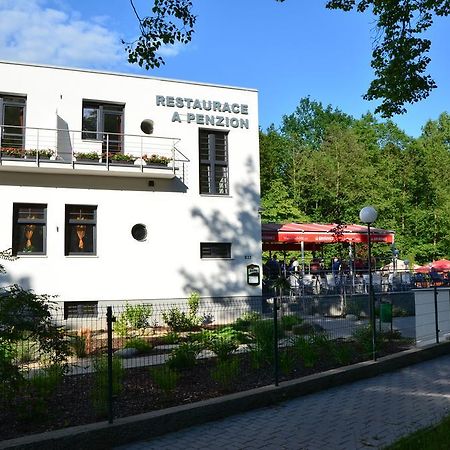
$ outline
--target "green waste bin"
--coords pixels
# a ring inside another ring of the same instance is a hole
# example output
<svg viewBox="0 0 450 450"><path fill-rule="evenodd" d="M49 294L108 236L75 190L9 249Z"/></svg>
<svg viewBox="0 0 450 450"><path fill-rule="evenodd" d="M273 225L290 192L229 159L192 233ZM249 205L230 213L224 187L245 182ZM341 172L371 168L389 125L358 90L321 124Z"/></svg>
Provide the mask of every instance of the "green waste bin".
<svg viewBox="0 0 450 450"><path fill-rule="evenodd" d="M382 302L380 305L380 321L386 323L391 323L392 321L392 304L388 302Z"/></svg>

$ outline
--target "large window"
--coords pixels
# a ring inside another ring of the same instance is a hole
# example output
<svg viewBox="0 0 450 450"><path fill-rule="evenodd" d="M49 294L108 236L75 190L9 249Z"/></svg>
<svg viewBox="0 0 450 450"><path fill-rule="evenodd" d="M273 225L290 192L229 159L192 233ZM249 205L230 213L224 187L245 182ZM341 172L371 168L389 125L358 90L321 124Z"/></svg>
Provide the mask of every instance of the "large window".
<svg viewBox="0 0 450 450"><path fill-rule="evenodd" d="M95 206L77 205L66 205L65 236L65 255L92 255L96 254L96 219L97 207Z"/></svg>
<svg viewBox="0 0 450 450"><path fill-rule="evenodd" d="M0 144L1 147L17 148L23 148L24 144L24 125L26 98L22 97L9 96L0 94Z"/></svg>
<svg viewBox="0 0 450 450"><path fill-rule="evenodd" d="M200 194L204 194L229 195L228 165L228 134L225 132L206 130L199 130L199 156L200 164L199 168L200 186Z"/></svg>
<svg viewBox="0 0 450 450"><path fill-rule="evenodd" d="M120 152L123 148L123 113L124 105L102 103L84 100L83 104L82 129L82 139L89 139L102 141L102 147L103 151L114 152Z"/></svg>
<svg viewBox="0 0 450 450"><path fill-rule="evenodd" d="M202 259L208 259L212 258L227 259L231 258L231 243L204 242L200 244L200 255Z"/></svg>
<svg viewBox="0 0 450 450"><path fill-rule="evenodd" d="M15 203L13 206L13 254L25 255L30 254L42 255L46 253L46 214L47 206L43 204L21 204Z"/></svg>

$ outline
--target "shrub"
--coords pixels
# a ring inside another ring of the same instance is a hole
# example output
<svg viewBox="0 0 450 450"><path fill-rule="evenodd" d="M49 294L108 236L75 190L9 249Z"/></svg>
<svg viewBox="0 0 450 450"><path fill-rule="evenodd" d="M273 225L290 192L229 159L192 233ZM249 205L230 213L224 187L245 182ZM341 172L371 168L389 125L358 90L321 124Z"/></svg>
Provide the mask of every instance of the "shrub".
<svg viewBox="0 0 450 450"><path fill-rule="evenodd" d="M292 315L281 316L281 326L284 330L288 331L292 330L292 326L302 323L302 319L296 316Z"/></svg>
<svg viewBox="0 0 450 450"><path fill-rule="evenodd" d="M352 351L351 347L347 343L339 342L333 342L331 349L331 354L333 358L338 364L342 365L346 365L350 364L353 358Z"/></svg>
<svg viewBox="0 0 450 450"><path fill-rule="evenodd" d="M206 348L214 352L220 361L223 361L228 358L233 352L237 350L242 340L242 333L230 327L221 328L223 329L205 333L203 339Z"/></svg>
<svg viewBox="0 0 450 450"><path fill-rule="evenodd" d="M181 370L190 368L194 366L196 362L196 358L202 349L201 345L197 343L192 343L186 342L181 344L171 352L169 359L167 360L167 364L170 369L177 370Z"/></svg>
<svg viewBox="0 0 450 450"><path fill-rule="evenodd" d="M152 345L142 338L135 337L128 340L126 342L124 347L127 348L133 348L137 350L140 354L145 354L151 352L152 349Z"/></svg>
<svg viewBox="0 0 450 450"><path fill-rule="evenodd" d="M239 360L235 358L227 360L219 360L217 365L212 371L211 375L213 379L221 385L224 389L228 389L239 374Z"/></svg>
<svg viewBox="0 0 450 450"><path fill-rule="evenodd" d="M118 335L123 337L127 335L129 329L136 331L140 334L142 334L145 328L150 327L150 319L153 313L153 305L131 305L126 303L125 310L121 314L119 318L114 325L114 330Z"/></svg>
<svg viewBox="0 0 450 450"><path fill-rule="evenodd" d="M303 322L292 327L292 331L294 335L312 335L316 333L320 333L324 331L324 328L317 324L312 324L308 322Z"/></svg>
<svg viewBox="0 0 450 450"><path fill-rule="evenodd" d="M162 337L163 342L168 345L171 345L176 344L179 342L180 338L179 334L177 332L171 331Z"/></svg>
<svg viewBox="0 0 450 450"><path fill-rule="evenodd" d="M252 322L249 333L252 338L252 342L249 345L252 352L252 359L256 367L259 367L261 364L273 362L274 352L274 322L270 319L266 320L259 320ZM278 328L278 334L277 339L283 337L284 331L280 328Z"/></svg>
<svg viewBox="0 0 450 450"><path fill-rule="evenodd" d="M172 307L167 312L163 312L162 316L164 321L172 331L188 331L199 327L202 322L201 318L197 316L200 302L200 295L196 291L190 294L188 301L188 312L181 311L178 307Z"/></svg>
<svg viewBox="0 0 450 450"><path fill-rule="evenodd" d="M279 365L281 370L285 375L289 375L292 371L295 365L296 358L293 352L287 350L282 352L281 351L279 358Z"/></svg>
<svg viewBox="0 0 450 450"><path fill-rule="evenodd" d="M150 373L153 380L156 385L167 395L172 391L173 391L177 384L180 377L179 373L169 367L165 366L157 367L150 368Z"/></svg>
<svg viewBox="0 0 450 450"><path fill-rule="evenodd" d="M370 325L357 328L352 334L352 337L362 349L365 354L369 354L373 352L373 348L372 329ZM375 348L376 352L380 348L382 341L382 336L378 333L376 333L376 337Z"/></svg>
<svg viewBox="0 0 450 450"><path fill-rule="evenodd" d="M0 368L0 384L4 390L13 393L15 388L19 386L23 380L18 365L19 349L29 346L28 342L33 342L33 356L44 354L49 366L58 365L65 370L67 366L67 359L71 352L63 328L54 324L52 317L52 310L54 305L50 300L52 296L44 295L37 295L32 291L23 289L16 284L5 289L0 298Z"/></svg>
<svg viewBox="0 0 450 450"><path fill-rule="evenodd" d="M309 368L313 367L316 363L319 356L317 350L313 344L307 338L303 337L299 337L294 340L293 346L293 350L297 356L301 358L305 367Z"/></svg>
<svg viewBox="0 0 450 450"><path fill-rule="evenodd" d="M257 312L245 312L241 317L237 318L234 324L233 323L233 328L234 328L239 331L247 331L249 330L252 323L261 319L261 314Z"/></svg>
<svg viewBox="0 0 450 450"><path fill-rule="evenodd" d="M92 400L94 408L98 414L105 414L107 410L108 400L108 361L106 356L95 359L93 364L94 372L94 383L92 393ZM113 357L112 362L112 391L114 396L118 395L121 389L124 370L120 358Z"/></svg>

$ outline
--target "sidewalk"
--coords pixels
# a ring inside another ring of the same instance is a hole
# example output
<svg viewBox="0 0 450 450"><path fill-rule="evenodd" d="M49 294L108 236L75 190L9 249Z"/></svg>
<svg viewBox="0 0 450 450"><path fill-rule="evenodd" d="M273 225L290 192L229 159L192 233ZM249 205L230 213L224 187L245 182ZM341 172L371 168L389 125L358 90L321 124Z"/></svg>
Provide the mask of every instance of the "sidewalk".
<svg viewBox="0 0 450 450"><path fill-rule="evenodd" d="M205 449L270 449L335 450L380 449L404 435L423 427L439 422L441 418L450 413L450 355L407 367L403 369L281 403L273 407L260 409L173 433L147 441L116 447L116 450L133 450L168 449L172 450Z"/></svg>

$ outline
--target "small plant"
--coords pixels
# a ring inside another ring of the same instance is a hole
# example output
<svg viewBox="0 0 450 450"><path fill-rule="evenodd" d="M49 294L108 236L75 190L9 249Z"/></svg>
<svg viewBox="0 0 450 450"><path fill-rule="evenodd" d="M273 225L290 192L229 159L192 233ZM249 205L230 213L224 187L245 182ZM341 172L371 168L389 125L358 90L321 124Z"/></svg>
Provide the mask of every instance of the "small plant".
<svg viewBox="0 0 450 450"><path fill-rule="evenodd" d="M333 342L333 344L331 347L331 354L334 360L340 365L346 365L350 364L353 358L352 355L352 351L350 346L344 343L340 342Z"/></svg>
<svg viewBox="0 0 450 450"><path fill-rule="evenodd" d="M294 326L299 324L302 323L302 319L296 316L292 315L286 315L281 318L281 325L283 329L287 331L291 331L293 327Z"/></svg>
<svg viewBox="0 0 450 450"><path fill-rule="evenodd" d="M107 357L103 356L94 361L93 365L94 371L94 385L92 391L92 399L93 405L98 414L105 414L107 410L108 394L108 362ZM112 360L112 387L113 395L118 395L121 389L124 370L120 359L114 357Z"/></svg>
<svg viewBox="0 0 450 450"><path fill-rule="evenodd" d="M179 331L188 331L199 327L203 319L197 316L200 302L200 295L196 291L190 294L188 301L188 312L181 311L178 307L172 307L167 312L163 312L162 316L164 321L172 331L178 332Z"/></svg>
<svg viewBox="0 0 450 450"><path fill-rule="evenodd" d="M238 378L240 366L239 365L239 360L235 358L227 360L219 360L217 365L212 371L211 375L213 379L217 382L225 389L229 389L233 382Z"/></svg>
<svg viewBox="0 0 450 450"><path fill-rule="evenodd" d="M162 337L164 343L168 345L173 345L178 343L180 339L180 337L178 333L174 331L171 331L166 334L166 335Z"/></svg>
<svg viewBox="0 0 450 450"><path fill-rule="evenodd" d="M155 367L150 369L150 373L153 380L156 385L168 396L175 388L178 382L180 377L179 373L167 366L163 366L161 367Z"/></svg>
<svg viewBox="0 0 450 450"><path fill-rule="evenodd" d="M263 363L272 363L274 355L274 338L275 340L274 321L270 320L258 320L252 323L250 329L249 333L252 338L252 342L248 344L252 353L252 358L257 368ZM284 331L280 328L278 328L278 334L277 339L283 337Z"/></svg>
<svg viewBox="0 0 450 450"><path fill-rule="evenodd" d="M171 352L170 356L167 362L168 367L174 370L181 370L190 368L194 366L196 362L196 358L202 349L201 345L197 343L192 343L186 342L181 344Z"/></svg>
<svg viewBox="0 0 450 450"><path fill-rule="evenodd" d="M234 328L239 331L248 331L252 323L261 319L261 314L257 312L247 312L237 319L233 325L233 329Z"/></svg>
<svg viewBox="0 0 450 450"><path fill-rule="evenodd" d="M0 152L1 156L5 157L22 158L26 155L24 150L20 148L10 147L0 147Z"/></svg>
<svg viewBox="0 0 450 450"><path fill-rule="evenodd" d="M237 350L243 339L242 333L230 327L226 327L219 330L207 332L203 339L206 348L215 353L220 362L229 358L232 353Z"/></svg>
<svg viewBox="0 0 450 450"><path fill-rule="evenodd" d="M319 356L317 350L313 344L307 338L303 337L299 337L294 340L293 345L293 350L298 357L302 359L303 363L306 368L311 368L315 365L317 361Z"/></svg>
<svg viewBox="0 0 450 450"><path fill-rule="evenodd" d="M54 155L54 151L50 149L38 149L40 150L35 149L25 150L25 155L28 157L37 157L37 155L42 158L50 158Z"/></svg>
<svg viewBox="0 0 450 450"><path fill-rule="evenodd" d="M109 153L109 155L105 154L103 155L106 159L107 155L111 161L124 162L133 162L137 159L135 156L128 154L117 152L115 153Z"/></svg>
<svg viewBox="0 0 450 450"><path fill-rule="evenodd" d="M280 353L279 360L279 365L281 370L285 375L289 375L292 371L295 365L296 358L292 351L288 351L287 350Z"/></svg>
<svg viewBox="0 0 450 450"><path fill-rule="evenodd" d="M96 161L98 162L100 158L100 156L98 153L94 152L78 152L74 153L76 160L87 160Z"/></svg>
<svg viewBox="0 0 450 450"><path fill-rule="evenodd" d="M125 309L117 320L114 325L114 330L119 336L124 337L128 334L128 330L131 329L137 332L142 335L145 329L150 326L150 319L153 314L153 305L131 305L126 303Z"/></svg>
<svg viewBox="0 0 450 450"><path fill-rule="evenodd" d="M143 155L142 158L146 163L147 164L157 164L166 165L166 167L171 160L171 158L155 154L153 154L149 156L147 155Z"/></svg>
<svg viewBox="0 0 450 450"><path fill-rule="evenodd" d="M145 339L137 337L135 337L126 341L124 348L132 348L137 349L138 353L143 354L150 353L152 349L152 345L148 343Z"/></svg>
<svg viewBox="0 0 450 450"><path fill-rule="evenodd" d="M362 350L366 355L373 352L373 346L372 329L370 325L369 326L359 327L352 333L352 337L362 349ZM376 333L375 351L379 350L383 339L381 333Z"/></svg>

